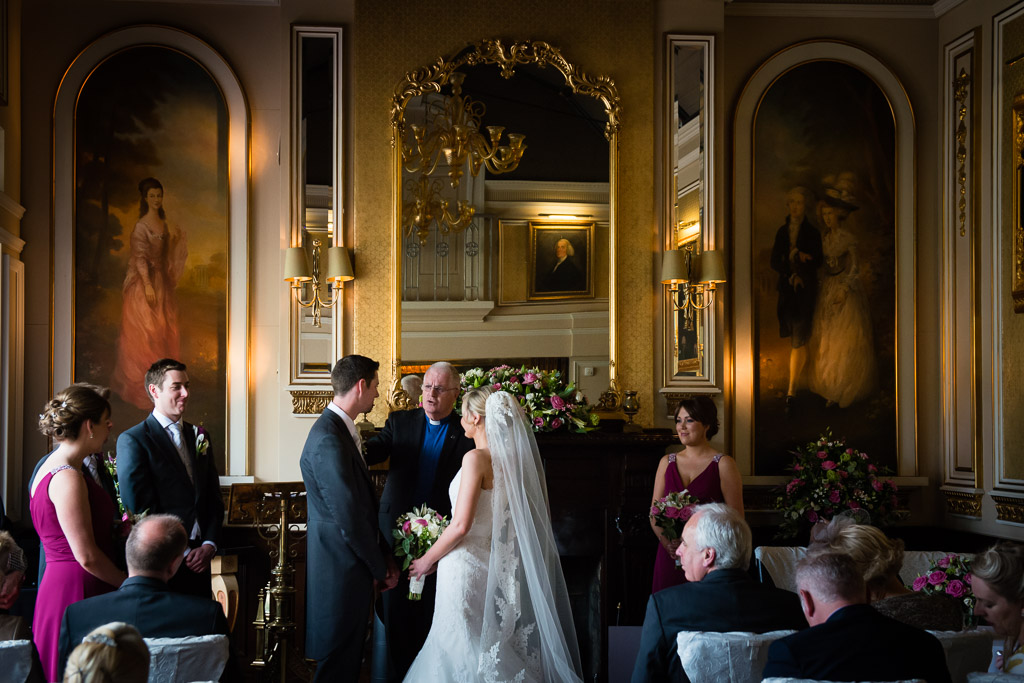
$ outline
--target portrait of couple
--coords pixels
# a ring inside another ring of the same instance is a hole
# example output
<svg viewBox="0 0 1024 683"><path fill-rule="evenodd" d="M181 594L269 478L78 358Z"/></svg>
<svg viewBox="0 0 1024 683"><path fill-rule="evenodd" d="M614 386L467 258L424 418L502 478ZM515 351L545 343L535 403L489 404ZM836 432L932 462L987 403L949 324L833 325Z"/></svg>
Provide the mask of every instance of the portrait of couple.
<svg viewBox="0 0 1024 683"><path fill-rule="evenodd" d="M374 646L387 649L373 655L375 681L481 680L484 672L501 680L546 681L581 681L581 664L567 593L552 530L543 471L533 432L515 397L488 387L467 391L460 416L453 410L460 390L460 375L449 363L434 363L423 376L421 408L392 412L380 433L364 442L353 420L371 410L378 395L378 362L354 354L340 359L331 371L333 398L309 432L300 460L308 507L306 622L306 656L318 662L314 681L358 680L370 611L376 611ZM425 504L452 520L435 544L400 577L391 542L396 517ZM378 506L368 466L389 460L389 476ZM407 598L409 577L427 576L421 601ZM518 601L518 615L505 609Z"/></svg>

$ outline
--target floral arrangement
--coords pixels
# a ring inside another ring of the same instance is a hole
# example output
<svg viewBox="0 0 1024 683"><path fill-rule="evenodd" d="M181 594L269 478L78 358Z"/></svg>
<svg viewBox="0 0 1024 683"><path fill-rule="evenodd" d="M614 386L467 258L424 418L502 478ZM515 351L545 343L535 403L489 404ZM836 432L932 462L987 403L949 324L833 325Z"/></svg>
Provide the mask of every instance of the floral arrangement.
<svg viewBox="0 0 1024 683"><path fill-rule="evenodd" d="M914 591L929 594L940 594L955 598L962 602L965 613L965 625L969 625L973 617L975 598L972 589L971 558L967 556L950 554L932 563L926 572L914 579L911 587Z"/></svg>
<svg viewBox="0 0 1024 683"><path fill-rule="evenodd" d="M506 365L501 365L486 371L480 368L469 369L461 378L461 389L463 393L470 389L490 385L496 390L503 390L515 396L532 422L534 432L550 432L564 428L579 433L595 430L600 420L581 392L576 389L573 383L563 383L560 371L548 372L523 366L516 368Z"/></svg>
<svg viewBox="0 0 1024 683"><path fill-rule="evenodd" d="M449 520L428 506L424 505L400 516L396 519L396 527L392 532L395 542L394 552L397 558L405 558L402 567L403 571L408 569L413 560L421 558L440 537L443 531L449 525ZM410 578L410 588L407 599L420 601L425 577Z"/></svg>
<svg viewBox="0 0 1024 683"><path fill-rule="evenodd" d="M662 529L665 536L670 540L678 540L681 536L682 530L687 520L692 516L694 507L699 503L698 499L690 494L684 489L683 491L670 493L656 501L650 509L650 516L656 526Z"/></svg>
<svg viewBox="0 0 1024 683"><path fill-rule="evenodd" d="M873 523L884 526L900 519L902 515L897 509L896 484L890 479L888 470L871 463L868 455L848 446L843 438L834 438L830 430L794 453L794 460L788 469L793 478L779 489L773 506L784 514L778 535L783 538L796 536L801 527L824 521L845 510L864 510L870 514Z"/></svg>

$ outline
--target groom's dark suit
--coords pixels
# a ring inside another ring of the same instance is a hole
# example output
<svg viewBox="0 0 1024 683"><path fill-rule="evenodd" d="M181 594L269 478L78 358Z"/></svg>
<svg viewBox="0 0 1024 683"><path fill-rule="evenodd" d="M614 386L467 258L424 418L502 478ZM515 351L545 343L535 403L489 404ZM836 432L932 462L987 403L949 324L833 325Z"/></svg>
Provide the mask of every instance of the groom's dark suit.
<svg viewBox="0 0 1024 683"><path fill-rule="evenodd" d="M196 484L191 481L177 449L155 416L151 413L145 420L122 433L117 439L117 463L118 481L122 500L126 508L136 514L141 512L173 514L181 519L190 537L196 522L199 528L199 538L189 541L193 547L207 541L219 546L224 512L218 475L210 448L201 457L196 454L196 432L193 425L182 421L182 440L190 457ZM195 574L183 564L171 583L173 589L206 597L210 596L209 573Z"/></svg>
<svg viewBox="0 0 1024 683"><path fill-rule="evenodd" d="M451 518L451 503L448 491L449 485L461 466L463 455L473 448L473 442L466 438L458 415L453 412L443 421L447 428L429 496L424 500L414 500L420 473L421 455L427 421L424 409L392 412L380 434L366 444L367 463L376 464L390 458L387 482L380 502L379 523L381 532L390 544L393 540L392 531L398 516L424 504ZM408 601L408 575L404 574L396 589L382 594L382 621L386 629L390 680L400 681L414 660L429 632L433 614L437 575L428 575L421 601Z"/></svg>
<svg viewBox="0 0 1024 683"><path fill-rule="evenodd" d="M307 495L306 656L318 661L315 681L354 681L358 679L366 629L372 606L374 580L384 581L391 547L377 529L377 502L368 470L343 419L328 407L311 427L300 458L300 466Z"/></svg>

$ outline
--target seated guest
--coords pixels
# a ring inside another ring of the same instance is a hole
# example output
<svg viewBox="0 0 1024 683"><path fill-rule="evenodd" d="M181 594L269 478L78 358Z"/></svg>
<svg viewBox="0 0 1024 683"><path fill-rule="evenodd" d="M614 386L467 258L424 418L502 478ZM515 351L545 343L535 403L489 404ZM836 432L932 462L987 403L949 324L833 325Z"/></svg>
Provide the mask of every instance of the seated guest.
<svg viewBox="0 0 1024 683"><path fill-rule="evenodd" d="M135 525L128 537L126 551L129 576L117 591L78 602L69 606L64 615L60 633L60 660L62 664L70 651L95 627L111 619L132 623L145 638L170 638L228 633L227 624L221 606L213 600L169 591L168 583L184 559L188 539L182 522L174 515L149 515Z"/></svg>
<svg viewBox="0 0 1024 683"><path fill-rule="evenodd" d="M974 613L984 618L993 628L996 634L1005 638L1005 642L994 664L995 671L1024 675L1024 616L1024 545L1014 542L1000 542L974 558L972 565L972 588L976 601Z"/></svg>
<svg viewBox="0 0 1024 683"><path fill-rule="evenodd" d="M64 683L147 683L150 660L148 648L137 630L126 623L113 622L98 627L89 633L70 655L63 679Z"/></svg>
<svg viewBox="0 0 1024 683"><path fill-rule="evenodd" d="M859 524L840 516L833 519L822 537L808 549L809 553L821 551L843 554L849 557L862 576L867 587L869 603L879 612L898 621L926 630L958 631L962 629L965 612L960 600L946 595L915 592L908 589L899 578L904 558L904 544L902 540L891 540L878 528L865 524Z"/></svg>
<svg viewBox="0 0 1024 683"><path fill-rule="evenodd" d="M747 571L752 553L751 531L740 512L722 503L699 505L684 527L677 553L688 583L664 589L650 596L642 632L640 649L632 676L633 683L653 681L686 681L676 649L676 634L681 631L710 631L714 632L747 631L762 633L775 630L804 628L804 623L797 596L790 592L761 584L751 579Z"/></svg>
<svg viewBox="0 0 1024 683"><path fill-rule="evenodd" d="M27 565L24 553L7 531L0 531L0 609L9 609L17 599Z"/></svg>
<svg viewBox="0 0 1024 683"><path fill-rule="evenodd" d="M777 641L770 646L764 677L786 677L835 681L870 681L920 679L933 683L950 683L943 647L935 636L882 615L867 604L867 590L862 576L852 560L838 553L819 552L807 556L798 564L796 580L803 610L810 628Z"/></svg>

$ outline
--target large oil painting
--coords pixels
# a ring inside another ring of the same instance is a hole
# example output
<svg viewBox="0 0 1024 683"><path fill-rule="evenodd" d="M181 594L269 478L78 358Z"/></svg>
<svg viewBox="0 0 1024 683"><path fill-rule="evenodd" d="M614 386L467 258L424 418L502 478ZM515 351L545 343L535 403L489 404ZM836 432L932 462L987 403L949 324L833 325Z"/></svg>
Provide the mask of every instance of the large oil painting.
<svg viewBox="0 0 1024 683"><path fill-rule="evenodd" d="M765 91L753 121L753 194L750 237L753 301L754 410L753 433L755 474L780 474L790 459L790 451L828 429L895 470L898 464L896 345L897 203L896 127L890 103L878 83L857 67L840 61L818 60L801 63L781 74Z"/></svg>
<svg viewBox="0 0 1024 683"><path fill-rule="evenodd" d="M166 47L145 45L126 48L103 61L83 83L75 112L74 317L73 376L76 381L88 381L110 386L116 433L138 422L153 408L144 386L144 375L151 362L166 357L177 358L188 364L191 395L186 415L189 421L206 426L217 446L226 442L229 219L228 165L228 114L224 97L212 76L190 56ZM224 448L215 448L222 473Z"/></svg>

